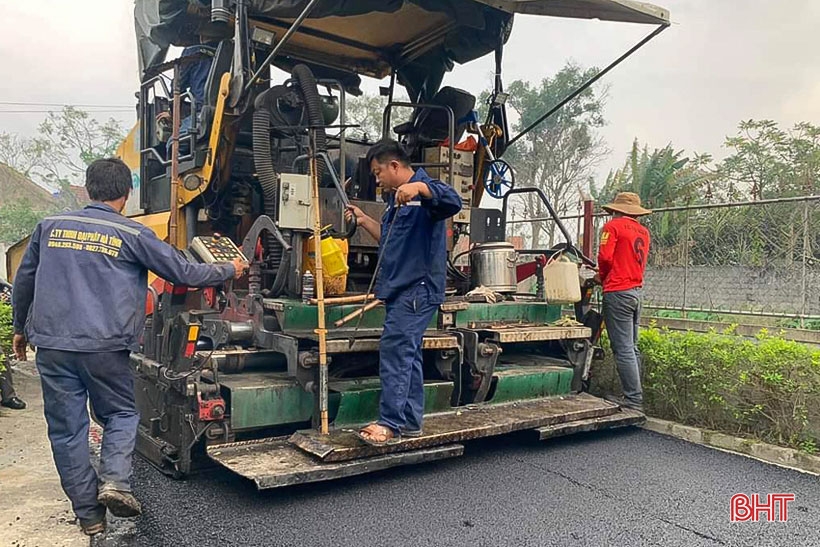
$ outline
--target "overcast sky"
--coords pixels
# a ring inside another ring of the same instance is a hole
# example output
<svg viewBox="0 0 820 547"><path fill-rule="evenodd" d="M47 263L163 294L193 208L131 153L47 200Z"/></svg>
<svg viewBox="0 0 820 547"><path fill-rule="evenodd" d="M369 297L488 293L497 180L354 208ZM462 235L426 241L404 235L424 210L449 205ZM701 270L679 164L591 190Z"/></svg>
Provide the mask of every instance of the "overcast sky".
<svg viewBox="0 0 820 547"><path fill-rule="evenodd" d="M787 127L799 121L820 122L820 0L658 0L671 11L673 25L605 78L610 94L605 113L608 124L602 133L613 152L600 171L620 166L634 138L658 148L670 142L688 151L709 152L721 158L723 141L743 118L772 118ZM138 85L131 0L28 0L24 2L3 2L0 24L0 102L28 102L117 106L132 106ZM518 17L505 56L505 80L523 79L538 80L555 72L570 58L583 66L605 66L652 30L648 26L529 17ZM447 78L447 83L476 92L491 86L492 60L492 56L456 68ZM0 112L0 131L32 135L44 113ZM129 126L135 121L132 112L100 113L101 118L113 115ZM43 109L38 107L0 105L0 111Z"/></svg>

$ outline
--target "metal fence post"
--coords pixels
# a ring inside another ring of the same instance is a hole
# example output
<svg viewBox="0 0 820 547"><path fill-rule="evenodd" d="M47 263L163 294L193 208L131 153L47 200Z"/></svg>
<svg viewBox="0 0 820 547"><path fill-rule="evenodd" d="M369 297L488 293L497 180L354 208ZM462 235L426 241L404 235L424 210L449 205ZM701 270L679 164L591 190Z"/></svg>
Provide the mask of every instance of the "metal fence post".
<svg viewBox="0 0 820 547"><path fill-rule="evenodd" d="M801 295L800 327L805 329L805 322L807 302L807 256L809 252L809 208L810 204L808 201L804 203L803 220L803 237L802 260Z"/></svg>
<svg viewBox="0 0 820 547"><path fill-rule="evenodd" d="M583 231L582 252L588 257L593 257L593 244L595 233L593 212L594 214L594 202L590 198L583 201Z"/></svg>
<svg viewBox="0 0 820 547"><path fill-rule="evenodd" d="M683 290L682 316L685 320L687 317L687 299L688 279L690 256L690 209L686 208L685 239L684 268Z"/></svg>

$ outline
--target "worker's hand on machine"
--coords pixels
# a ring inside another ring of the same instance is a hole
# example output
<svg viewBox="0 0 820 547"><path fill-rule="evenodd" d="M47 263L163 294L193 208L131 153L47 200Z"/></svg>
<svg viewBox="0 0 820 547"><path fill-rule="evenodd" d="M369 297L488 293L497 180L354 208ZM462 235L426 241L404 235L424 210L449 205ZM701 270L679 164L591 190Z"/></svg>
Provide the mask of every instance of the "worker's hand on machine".
<svg viewBox="0 0 820 547"><path fill-rule="evenodd" d="M240 258L236 257L231 262L233 265L235 270L234 279L240 279L247 271L249 267L248 263Z"/></svg>
<svg viewBox="0 0 820 547"><path fill-rule="evenodd" d="M354 216L356 219L357 223L361 223L362 220L369 217L358 207L354 205L348 205L346 208L344 213L346 222L351 222Z"/></svg>

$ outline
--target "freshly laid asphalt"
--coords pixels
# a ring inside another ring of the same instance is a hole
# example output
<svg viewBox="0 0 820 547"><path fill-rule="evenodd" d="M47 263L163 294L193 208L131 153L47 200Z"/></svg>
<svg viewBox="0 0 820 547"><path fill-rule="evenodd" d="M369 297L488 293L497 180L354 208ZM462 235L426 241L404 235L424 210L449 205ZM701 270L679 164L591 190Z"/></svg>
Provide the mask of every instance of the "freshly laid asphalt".
<svg viewBox="0 0 820 547"><path fill-rule="evenodd" d="M634 428L573 436L540 443L520 434L467 444L464 457L413 467L406 467L337 481L258 492L253 484L223 469L182 481L172 481L138 458L135 463L134 490L143 503L144 515L132 522L116 521L110 534L91 543L100 546L328 546L620 546L820 546L820 484L818 478ZM730 523L729 498L735 494L794 493L787 522Z"/></svg>

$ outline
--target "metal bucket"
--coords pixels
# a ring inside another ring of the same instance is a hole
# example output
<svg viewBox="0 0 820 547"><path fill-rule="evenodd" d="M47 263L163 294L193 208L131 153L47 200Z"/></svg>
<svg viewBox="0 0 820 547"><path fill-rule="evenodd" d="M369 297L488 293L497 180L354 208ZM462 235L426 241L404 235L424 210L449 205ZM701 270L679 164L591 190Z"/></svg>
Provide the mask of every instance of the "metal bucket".
<svg viewBox="0 0 820 547"><path fill-rule="evenodd" d="M483 243L470 251L471 286L474 288L482 285L496 292L503 293L514 293L517 289L517 278L516 271L517 255L512 244L506 242Z"/></svg>

